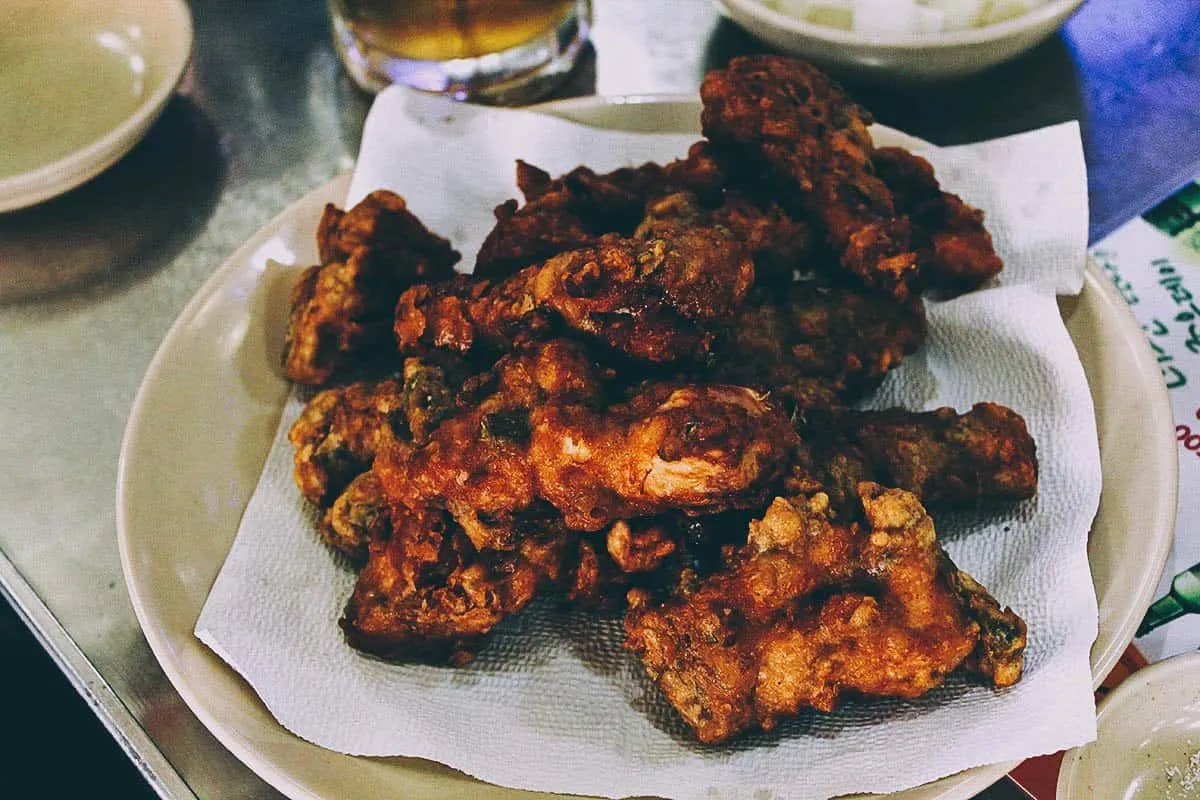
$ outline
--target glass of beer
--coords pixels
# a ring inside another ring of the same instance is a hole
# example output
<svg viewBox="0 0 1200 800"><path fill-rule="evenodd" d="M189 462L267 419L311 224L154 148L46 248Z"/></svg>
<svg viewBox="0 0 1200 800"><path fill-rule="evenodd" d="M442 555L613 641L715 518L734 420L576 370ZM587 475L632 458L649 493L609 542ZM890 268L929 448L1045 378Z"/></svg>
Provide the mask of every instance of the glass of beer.
<svg viewBox="0 0 1200 800"><path fill-rule="evenodd" d="M328 0L336 48L349 73L362 88L376 92L392 82L465 100L512 104L526 103L550 91L570 70L587 39L591 18L591 0Z"/></svg>

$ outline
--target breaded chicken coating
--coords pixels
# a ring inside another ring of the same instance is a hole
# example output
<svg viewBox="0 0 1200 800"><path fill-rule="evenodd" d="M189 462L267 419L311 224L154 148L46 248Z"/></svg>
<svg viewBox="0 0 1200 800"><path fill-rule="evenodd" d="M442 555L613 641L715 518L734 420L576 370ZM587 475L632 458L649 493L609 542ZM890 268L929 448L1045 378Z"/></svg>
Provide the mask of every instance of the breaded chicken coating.
<svg viewBox="0 0 1200 800"><path fill-rule="evenodd" d="M629 236L641 218L646 203L655 197L676 190L687 190L707 196L719 192L724 178L703 141L690 148L687 157L664 165L649 163L600 175L582 165L557 178L526 162L518 160L516 181L525 199L524 205L511 199L495 209L497 223L485 240L477 256L474 272L478 277L503 278L525 267L566 251L594 245L606 234Z"/></svg>
<svg viewBox="0 0 1200 800"><path fill-rule="evenodd" d="M446 240L432 233L406 209L404 199L390 192L376 191L347 213L328 205L317 232L322 264L307 269L292 292L290 316L283 355L284 374L293 382L323 386L351 362L360 362L374 352L390 352L390 329L396 300L403 290L416 283L449 278L459 257Z"/></svg>
<svg viewBox="0 0 1200 800"><path fill-rule="evenodd" d="M357 476L369 468L380 449L391 444L423 443L454 404L452 391L443 369L411 357L405 361L402 378L359 382L321 391L313 396L289 430L289 439L294 447L294 478L301 492L310 502L325 508Z"/></svg>
<svg viewBox="0 0 1200 800"><path fill-rule="evenodd" d="M360 575L340 623L349 644L363 651L384 657L451 663L460 666L470 661L486 634L505 617L523 609L545 585L560 580L572 540L553 531L525 539L517 549L509 552L478 551L444 511L428 509L414 510L395 505L392 510L390 538L370 540L368 560Z"/></svg>
<svg viewBox="0 0 1200 800"><path fill-rule="evenodd" d="M678 510L697 515L747 507L764 500L790 460L795 437L786 415L765 396L743 387L715 385L666 385L645 386L629 402L597 412L581 405L549 404L533 409L530 455L540 494L562 513L568 528L595 532L617 520Z"/></svg>
<svg viewBox="0 0 1200 800"><path fill-rule="evenodd" d="M1024 623L956 569L936 540L933 523L913 494L865 483L858 490L866 523L842 525L831 522L824 494L808 499L776 499L762 520L752 523L747 543L735 553L727 567L659 607L648 603L636 592L626 619L627 647L639 655L650 676L703 743L717 743L755 726L767 730L806 707L830 712L845 695L916 698L941 685L949 674L963 665L973 667L996 687L1009 685L1020 676L1025 640Z"/></svg>
<svg viewBox="0 0 1200 800"><path fill-rule="evenodd" d="M811 410L796 418L800 441L790 485L798 492L824 491L830 495L835 510L851 509L856 505L857 485L862 481L874 481L914 493L928 508L969 509L1029 499L1036 493L1038 478L1036 447L1023 419L1017 412L995 403L979 403L963 415L948 407L920 413L897 409L868 412L837 410Z"/></svg>
<svg viewBox="0 0 1200 800"><path fill-rule="evenodd" d="M920 255L920 284L923 288L959 292L974 289L1002 271L1003 263L994 248L991 236L983 225L983 213L967 204L957 195L942 191L929 162L899 147L885 147L874 150L872 162L876 172L892 192L897 212L908 216L912 223L913 243Z"/></svg>
<svg viewBox="0 0 1200 800"><path fill-rule="evenodd" d="M849 405L877 387L885 376L925 342L926 320L923 303L918 296L901 302L884 295L834 287L814 281L804 281L776 290L756 292L739 311L726 337L716 345L709 367L710 379L771 390L790 410Z"/></svg>
<svg viewBox="0 0 1200 800"><path fill-rule="evenodd" d="M786 208L795 213L802 210L821 221L828 244L836 251L841 267L871 288L905 298L919 265L910 243L909 221L897 213L890 190L873 172L871 161L874 146L866 126L872 121L870 115L846 96L838 85L813 67L800 61L772 55L735 57L725 70L708 72L701 86L703 131L716 149L747 173L763 175L761 181L773 183Z"/></svg>
<svg viewBox="0 0 1200 800"><path fill-rule="evenodd" d="M478 344L497 349L508 349L520 334L545 330L552 324L582 335L637 360L651 363L703 358L713 338L706 325L727 324L744 298L754 278L753 263L737 240L719 228L694 228L642 240L607 238L594 246L562 253L498 282L467 278L440 284L415 286L401 296L396 308L395 333L402 353L422 353L436 348L465 354Z"/></svg>

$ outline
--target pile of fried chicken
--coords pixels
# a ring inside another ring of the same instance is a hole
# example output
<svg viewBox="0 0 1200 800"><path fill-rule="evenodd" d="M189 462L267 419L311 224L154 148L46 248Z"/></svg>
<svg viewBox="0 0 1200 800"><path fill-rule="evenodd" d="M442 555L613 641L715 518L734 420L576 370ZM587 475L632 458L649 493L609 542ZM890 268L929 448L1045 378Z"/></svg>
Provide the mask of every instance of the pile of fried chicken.
<svg viewBox="0 0 1200 800"><path fill-rule="evenodd" d="M953 564L939 543L927 509L977 509L1032 497L1038 484L1035 446L1020 415L985 401L966 412L852 411L926 336L922 294L969 292L1002 270L979 211L941 189L928 162L902 149L872 146L869 115L823 74L801 61L763 55L736 59L703 81L703 138L680 160L598 174L583 166L557 178L519 161L516 180L525 200L504 202L469 275L454 271L460 256L390 192L377 191L346 212L328 205L317 232L321 264L308 269L294 290L284 364L289 379L319 389L291 429L297 485L322 510L321 535L362 568L340 624L350 645L380 657L466 665L496 625L542 595L592 609L624 608L626 644L702 742L715 744L754 727L767 730L806 707L829 711L846 695L916 698L961 668L1000 688L1020 679L1025 623Z"/></svg>

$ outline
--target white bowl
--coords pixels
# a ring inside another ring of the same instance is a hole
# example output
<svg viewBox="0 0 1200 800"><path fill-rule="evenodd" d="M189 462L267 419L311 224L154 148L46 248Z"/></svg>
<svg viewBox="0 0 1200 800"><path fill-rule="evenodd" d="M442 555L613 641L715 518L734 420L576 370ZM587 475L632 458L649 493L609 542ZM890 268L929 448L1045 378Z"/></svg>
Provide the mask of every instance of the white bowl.
<svg viewBox="0 0 1200 800"><path fill-rule="evenodd" d="M808 59L822 66L839 68L854 73L910 79L929 79L964 75L979 71L1025 52L1051 36L1081 4L1084 0L1053 0L1021 16L988 26L944 33L907 36L902 38L848 31L804 21L771 9L760 0L722 0L729 16L753 35L783 51Z"/></svg>
<svg viewBox="0 0 1200 800"><path fill-rule="evenodd" d="M1093 798L1154 798L1158 800L1200 797L1200 653L1188 653L1163 661L1132 674L1098 706L1098 740L1065 754L1056 790L1058 800L1089 800Z"/></svg>
<svg viewBox="0 0 1200 800"><path fill-rule="evenodd" d="M0 155L0 212L32 205L62 193L94 177L129 151L163 110L189 59L193 34L189 7L181 0L1 0L0 7Z"/></svg>

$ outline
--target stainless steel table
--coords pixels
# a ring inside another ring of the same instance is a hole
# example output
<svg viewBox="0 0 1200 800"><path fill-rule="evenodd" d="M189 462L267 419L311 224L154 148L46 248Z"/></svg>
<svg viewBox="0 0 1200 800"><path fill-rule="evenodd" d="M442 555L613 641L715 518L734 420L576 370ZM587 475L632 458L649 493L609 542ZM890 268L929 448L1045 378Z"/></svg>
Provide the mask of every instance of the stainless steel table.
<svg viewBox="0 0 1200 800"><path fill-rule="evenodd" d="M177 95L143 143L113 169L67 196L0 218L0 457L0 587L32 634L12 647L30 647L36 637L156 791L164 797L274 797L279 796L228 754L188 711L160 671L141 635L123 585L115 538L113 496L119 442L134 393L157 344L189 297L234 248L294 199L352 165L369 99L354 89L335 61L322 0L193 0L197 37L192 64ZM919 88L846 82L881 121L944 145L995 136L1074 118L1083 121L1092 205L1091 230L1096 239L1200 170L1200 4L1171 0L1090 0L1062 34L1027 56L976 78ZM594 50L560 94L693 92L705 70L761 46L726 20L707 0L595 0ZM5 692L22 679L9 671ZM5 719L6 733L17 733L15 720Z"/></svg>

